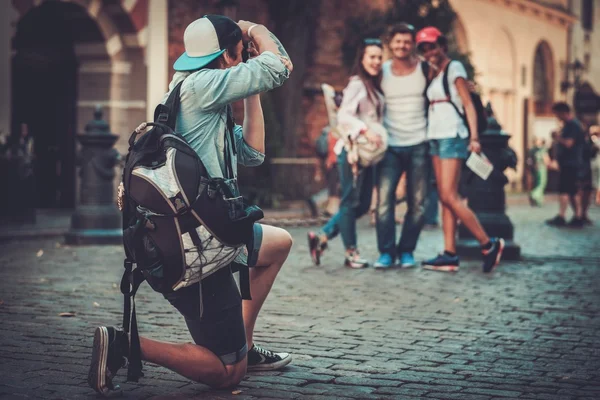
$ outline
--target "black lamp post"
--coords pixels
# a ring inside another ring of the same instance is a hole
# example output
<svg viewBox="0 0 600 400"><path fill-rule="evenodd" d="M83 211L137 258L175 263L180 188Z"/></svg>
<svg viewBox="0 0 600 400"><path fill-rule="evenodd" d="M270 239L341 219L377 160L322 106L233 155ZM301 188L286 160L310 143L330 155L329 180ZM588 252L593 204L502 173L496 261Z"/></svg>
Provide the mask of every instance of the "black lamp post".
<svg viewBox="0 0 600 400"><path fill-rule="evenodd" d="M119 136L110 133L109 125L102 119L102 111L98 106L94 113L94 119L86 125L84 134L77 135L82 147L81 153L79 157L81 167L80 174L80 199L71 221L71 229L66 235L66 242L72 244L119 244L122 240L122 230L121 215L117 208L113 189L115 173L114 168L120 160L120 155L113 147Z"/></svg>
<svg viewBox="0 0 600 400"><path fill-rule="evenodd" d="M577 59L575 59L573 63L566 65L565 70L565 79L561 83L561 90L564 94L571 88L578 89L581 83L581 79L582 75L585 70L585 66L582 62ZM570 75L574 78L570 81Z"/></svg>
<svg viewBox="0 0 600 400"><path fill-rule="evenodd" d="M514 235L514 227L506 213L506 200L504 186L509 182L504 173L505 168L515 168L517 161L516 153L507 145L510 137L502 128L494 116L490 103L488 103L486 109L488 117L488 127L480 136L482 151L492 164L494 168L487 180L482 179L469 170L466 178L468 182L465 186L465 190L469 206L475 213L483 227L489 236L503 238L506 242L503 259L515 260L520 258L520 247L513 241ZM458 230L457 253L467 257L480 257L481 253L480 245L467 228L461 225Z"/></svg>

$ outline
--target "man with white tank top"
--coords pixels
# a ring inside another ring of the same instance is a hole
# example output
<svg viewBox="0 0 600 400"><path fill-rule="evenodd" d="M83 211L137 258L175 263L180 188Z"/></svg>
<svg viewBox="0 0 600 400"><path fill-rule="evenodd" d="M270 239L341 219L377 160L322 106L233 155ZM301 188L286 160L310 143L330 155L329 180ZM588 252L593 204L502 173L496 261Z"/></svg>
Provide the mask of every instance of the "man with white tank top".
<svg viewBox="0 0 600 400"><path fill-rule="evenodd" d="M384 124L389 134L388 149L384 158L376 167L376 181L378 193L376 228L380 256L374 267L383 269L394 266L409 267L416 266L413 254L424 223L424 205L428 187L430 166L426 136L427 127L425 90L427 85L427 65L420 62L415 53L415 31L412 25L401 23L391 29L389 39L389 47L393 58L384 63L383 68L382 88L385 96ZM399 241L396 246L395 208L396 200L395 190L403 173L406 173L406 191L408 207Z"/></svg>

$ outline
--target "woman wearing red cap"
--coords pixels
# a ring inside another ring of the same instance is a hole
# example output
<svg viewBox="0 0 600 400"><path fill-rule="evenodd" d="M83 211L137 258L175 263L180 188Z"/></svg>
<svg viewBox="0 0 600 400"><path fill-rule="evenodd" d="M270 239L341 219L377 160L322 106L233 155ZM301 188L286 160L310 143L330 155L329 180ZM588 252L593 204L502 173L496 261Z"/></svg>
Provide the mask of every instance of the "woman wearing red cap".
<svg viewBox="0 0 600 400"><path fill-rule="evenodd" d="M429 103L427 135L430 143L430 151L442 207L444 242L445 247L443 253L423 263L424 268L442 271L457 271L459 267L459 260L456 254L456 226L458 218L481 244L483 259L483 272L490 272L499 262L504 246L504 240L500 238L490 238L486 233L471 209L463 203L458 195L458 183L463 162L467 157L469 152L481 153L477 125L477 115L471 100L465 68L459 61L449 59L447 55L447 40L436 27L426 27L417 33L416 40L419 51L430 65L430 84L426 92ZM443 86L447 81L447 89Z"/></svg>

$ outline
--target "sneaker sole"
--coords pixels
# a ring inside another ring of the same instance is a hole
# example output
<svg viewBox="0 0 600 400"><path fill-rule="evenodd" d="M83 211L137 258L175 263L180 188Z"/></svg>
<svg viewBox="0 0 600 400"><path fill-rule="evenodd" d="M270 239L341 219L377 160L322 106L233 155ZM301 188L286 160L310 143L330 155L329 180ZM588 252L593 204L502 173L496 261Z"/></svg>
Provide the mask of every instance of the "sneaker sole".
<svg viewBox="0 0 600 400"><path fill-rule="evenodd" d="M499 239L500 248L498 253L494 264L492 267L492 271L496 268L500 261L505 247L505 243L504 239Z"/></svg>
<svg viewBox="0 0 600 400"><path fill-rule="evenodd" d="M455 272L459 270L459 266L451 265L446 265L436 266L430 265L424 264L426 265L422 265L423 269L435 271L448 272Z"/></svg>
<svg viewBox="0 0 600 400"><path fill-rule="evenodd" d="M88 382L89 386L99 393L105 396L109 393L110 390L106 384L107 359L108 349L108 331L106 327L98 327L95 332L94 336L92 358L88 376Z"/></svg>
<svg viewBox="0 0 600 400"><path fill-rule="evenodd" d="M344 265L346 267L350 269L363 269L368 267L369 265L368 263L364 264L354 264L346 262Z"/></svg>
<svg viewBox="0 0 600 400"><path fill-rule="evenodd" d="M280 369L286 366L292 361L292 357L288 353L287 357L281 358L283 359L274 363L266 364L258 364L254 366L248 366L247 369L248 372L259 371L270 371Z"/></svg>

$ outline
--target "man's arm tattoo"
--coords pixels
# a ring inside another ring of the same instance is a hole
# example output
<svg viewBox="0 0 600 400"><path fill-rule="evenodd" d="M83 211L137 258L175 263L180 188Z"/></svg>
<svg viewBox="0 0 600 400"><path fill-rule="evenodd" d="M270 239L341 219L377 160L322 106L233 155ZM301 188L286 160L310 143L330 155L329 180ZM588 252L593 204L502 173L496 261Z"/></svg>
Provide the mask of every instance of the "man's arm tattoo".
<svg viewBox="0 0 600 400"><path fill-rule="evenodd" d="M285 49L281 43L275 35L271 32L269 32L269 35L270 37L275 43L278 47L278 49L279 55L287 59L289 59L289 55L287 53Z"/></svg>

